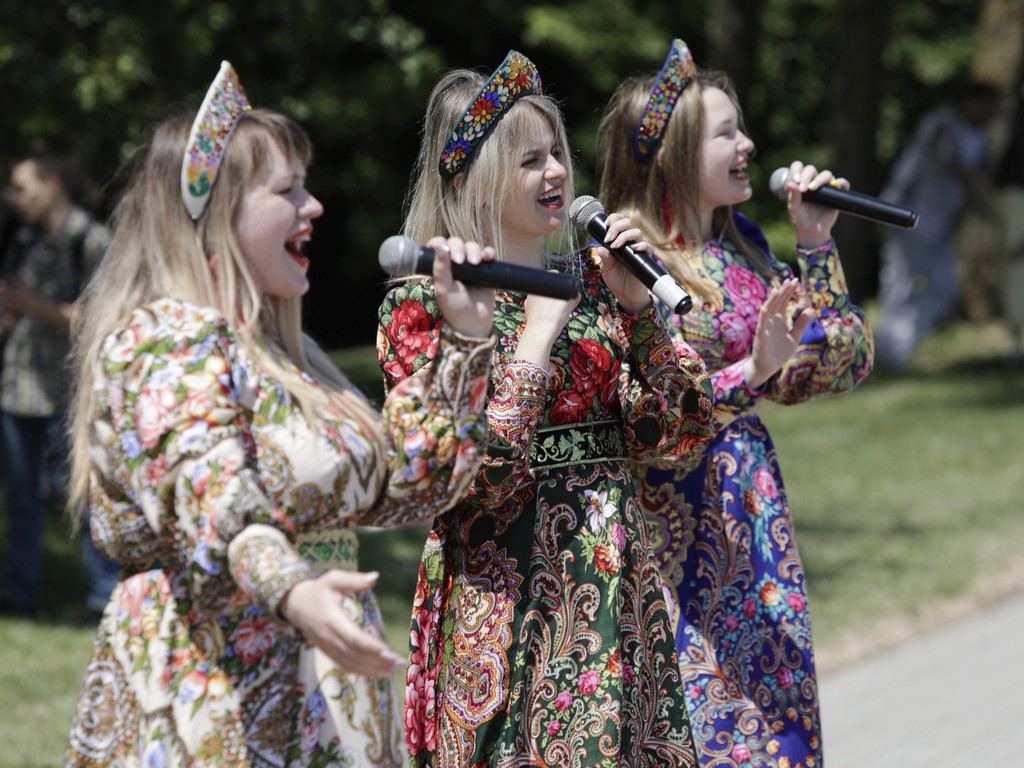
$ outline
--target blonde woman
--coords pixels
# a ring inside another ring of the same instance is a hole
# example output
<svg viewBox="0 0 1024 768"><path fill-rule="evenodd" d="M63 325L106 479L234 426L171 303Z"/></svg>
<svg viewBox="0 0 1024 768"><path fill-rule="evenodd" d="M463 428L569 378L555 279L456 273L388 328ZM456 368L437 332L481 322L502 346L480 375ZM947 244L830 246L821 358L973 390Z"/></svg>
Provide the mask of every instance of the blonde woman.
<svg viewBox="0 0 1024 768"><path fill-rule="evenodd" d="M77 390L73 426L73 502L88 506L94 540L123 566L123 575L102 617L64 759L67 766L214 766L406 766L391 675L403 661L385 645L372 587L376 575L357 573L356 524L388 526L429 518L454 503L472 481L486 434L480 393L488 375L493 292L470 290L452 280L450 262L494 257L492 250L437 237L434 277L446 321L432 374L393 391L380 417L300 327L300 299L309 287L304 246L324 208L304 185L311 147L301 128L281 114L250 108L233 70L226 62L198 114L159 125L139 159L115 215L113 241L75 316Z"/></svg>
<svg viewBox="0 0 1024 768"><path fill-rule="evenodd" d="M661 582L634 491L633 462L675 461L708 435L710 408L704 365L694 354L680 362L647 290L599 244L574 253L566 212L573 198L572 170L564 125L558 107L542 93L535 66L514 50L490 77L459 69L440 78L428 102L422 146L404 231L415 240L436 232L494 243L502 260L529 267L577 271L585 287L579 300L562 300L499 290L495 318L496 345L486 403L491 446L467 499L437 519L425 545L414 606L406 697L406 736L416 765L437 768L542 765L576 765L643 768L693 765L695 760ZM380 310L379 356L390 386L413 380L432 369L440 321L433 283L419 280L392 290ZM650 249L626 218L610 213L608 245ZM555 256L553 242L562 244L569 256Z"/></svg>

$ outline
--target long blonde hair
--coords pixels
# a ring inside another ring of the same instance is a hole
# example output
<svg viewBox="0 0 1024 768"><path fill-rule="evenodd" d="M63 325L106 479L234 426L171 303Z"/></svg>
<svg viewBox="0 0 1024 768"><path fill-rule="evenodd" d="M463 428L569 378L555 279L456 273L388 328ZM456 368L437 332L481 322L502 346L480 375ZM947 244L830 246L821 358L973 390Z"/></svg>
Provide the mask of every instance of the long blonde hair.
<svg viewBox="0 0 1024 768"><path fill-rule="evenodd" d="M441 153L459 119L485 82L485 76L472 70L460 69L449 72L438 81L429 98L421 136L421 144L407 200L403 234L421 243L436 235L454 236L494 246L500 260L503 249L501 213L525 156L525 138L533 120L541 118L551 126L567 175L562 190L567 205L574 196L572 166L566 129L558 104L548 96L537 94L520 97L478 146L468 167L453 179L442 177L437 168ZM567 219L565 229L538 245L549 258L553 249L572 250L573 230Z"/></svg>
<svg viewBox="0 0 1024 768"><path fill-rule="evenodd" d="M218 178L203 216L194 223L187 213L180 195L181 163L193 116L171 119L157 127L148 145L137 152L130 169L131 177L113 215L113 236L108 250L77 304L72 322L74 387L70 424L71 466L70 507L81 512L87 504L91 466L89 454L93 409L94 367L105 339L124 325L133 311L159 298L172 297L205 307L214 307L225 315L242 350L281 383L315 424L316 406L330 403L341 408L371 434L380 459L386 454L379 416L325 354L301 329L301 298L280 298L263 295L238 240L234 224L244 193L268 157L268 141L277 141L289 161L308 166L313 151L305 132L288 117L266 110L252 110L241 115L221 163ZM282 357L312 378L316 385L304 380ZM216 253L216 279L209 260Z"/></svg>
<svg viewBox="0 0 1024 768"><path fill-rule="evenodd" d="M646 164L639 162L633 154L633 139L657 76L653 74L625 80L613 94L599 127L600 168L599 173L600 196L608 210L620 211L639 224L672 274L693 294L717 307L721 302L721 292L717 284L700 269L705 245L699 229L700 212L699 164L704 131L704 111L701 98L705 88L722 89L736 108L743 131L742 113L735 90L728 76L719 71L702 71L679 97L667 125L662 143L655 157ZM734 221L732 206L721 206L713 211L712 229L735 244L757 273L770 282L776 279L767 256L760 248L740 233Z"/></svg>

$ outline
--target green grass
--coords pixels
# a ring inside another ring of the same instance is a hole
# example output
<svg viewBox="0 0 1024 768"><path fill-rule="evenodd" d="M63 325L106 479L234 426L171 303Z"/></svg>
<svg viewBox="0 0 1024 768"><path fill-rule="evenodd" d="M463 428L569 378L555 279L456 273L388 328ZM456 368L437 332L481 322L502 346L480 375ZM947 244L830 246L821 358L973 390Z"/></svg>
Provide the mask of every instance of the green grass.
<svg viewBox="0 0 1024 768"><path fill-rule="evenodd" d="M796 533L807 571L820 663L827 670L1024 588L1024 457L1024 367L1008 367L1009 336L999 325L950 324L922 348L911 374L898 378L873 376L851 395L789 408L768 405L763 412L776 442L796 521ZM59 763L94 631L74 626L85 592L78 542L70 538L66 521L54 515L47 530L46 597L42 622L0 621L0 766L51 766ZM420 526L394 531L373 531L363 536L362 567L381 571L378 594L384 612L388 639L400 653L406 649L411 598L425 527ZM373 397L379 397L380 379L371 349L340 352L337 359L355 382Z"/></svg>

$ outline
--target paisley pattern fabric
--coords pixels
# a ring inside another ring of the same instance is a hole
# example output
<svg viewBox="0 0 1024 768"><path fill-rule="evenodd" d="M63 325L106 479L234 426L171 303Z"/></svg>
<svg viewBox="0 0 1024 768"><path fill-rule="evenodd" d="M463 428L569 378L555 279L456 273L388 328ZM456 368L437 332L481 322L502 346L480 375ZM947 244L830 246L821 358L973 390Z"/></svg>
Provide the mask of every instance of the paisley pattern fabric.
<svg viewBox="0 0 1024 768"><path fill-rule="evenodd" d="M65 756L67 766L407 766L393 681L345 673L312 647L275 610L290 586L332 568L356 569L358 544L352 525L391 525L429 518L465 494L480 464L486 431L483 415L491 343L443 335L431 375L394 389L384 408L384 427L394 454L381 458L363 424L340 405L318 405L316 427L270 375L237 347L230 327L218 312L167 298L137 310L123 330L108 337L97 362L93 401L91 525L97 544L123 564L126 575L113 592L96 637ZM372 592L346 596L348 615L363 628L380 636L381 618Z"/></svg>
<svg viewBox="0 0 1024 768"><path fill-rule="evenodd" d="M850 302L836 247L831 241L818 249L797 251L804 296L819 311L790 361L758 391L748 388L741 369L751 350L759 309L769 289L732 243L708 243L704 253L704 267L721 288L724 305L717 308L708 303L673 321L673 329L707 361L714 385L716 435L699 453L699 465L687 471L652 468L641 483L641 495L665 583L680 658L684 690L702 765L720 767L752 765L761 768L822 768L822 756L817 686L804 572L793 534L792 520L774 446L756 410L763 399L790 405L849 391L867 376L872 366L872 337L862 312ZM759 230L743 218L740 226L767 250ZM771 259L779 280L791 276L790 267Z"/></svg>
<svg viewBox="0 0 1024 768"><path fill-rule="evenodd" d="M595 766L643 768L696 765L662 585L636 496L633 463L672 462L711 436L710 384L702 361L683 343L674 351L662 319L653 307L635 316L624 315L592 266L584 271L585 294L553 348L549 370L513 359L525 320L523 293L499 293L495 321L497 338L487 410L490 433L488 454L468 498L436 519L424 548L413 612L405 716L406 738L416 766L479 768L486 766ZM432 287L419 281L393 289L380 309L379 357L390 386L431 367L439 319Z"/></svg>

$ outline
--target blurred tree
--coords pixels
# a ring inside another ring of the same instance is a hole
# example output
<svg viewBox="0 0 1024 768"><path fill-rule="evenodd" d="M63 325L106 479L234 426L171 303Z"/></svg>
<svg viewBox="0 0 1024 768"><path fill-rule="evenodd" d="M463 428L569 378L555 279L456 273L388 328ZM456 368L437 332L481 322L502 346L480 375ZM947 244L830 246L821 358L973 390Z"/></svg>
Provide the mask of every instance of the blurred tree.
<svg viewBox="0 0 1024 768"><path fill-rule="evenodd" d="M622 77L659 67L672 36L686 38L699 64L728 70L739 84L749 128L759 147L750 212L771 231L781 256L787 251L785 209L766 192L769 172L797 156L832 166L870 192L913 122L970 59L978 0L906 0L889 8L880 0L697 0L686 5L654 0L639 6L626 0L539 0L526 4L502 0L450 0L442 6L398 0L309 0L228 2L224 0L169 0L146 4L128 0L0 0L0 158L4 168L31 143L40 141L76 151L96 179L106 182L156 121L174 112L194 109L222 59L233 61L254 103L281 109L296 117L312 136L318 155L309 181L328 209L313 241L309 319L314 332L327 346L373 344L376 308L385 289L375 255L380 242L398 229L426 96L438 74L451 65L493 69L510 47L522 50L535 60L550 91L562 101L575 150L581 191L592 190L596 126L605 102Z"/></svg>

